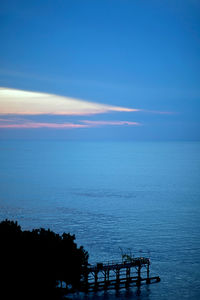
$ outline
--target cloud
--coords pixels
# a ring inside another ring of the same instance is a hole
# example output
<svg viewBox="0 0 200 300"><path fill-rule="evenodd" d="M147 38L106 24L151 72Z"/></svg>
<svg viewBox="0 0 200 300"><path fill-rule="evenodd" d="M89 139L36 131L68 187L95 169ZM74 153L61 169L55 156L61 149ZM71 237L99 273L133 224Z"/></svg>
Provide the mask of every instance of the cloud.
<svg viewBox="0 0 200 300"><path fill-rule="evenodd" d="M80 115L78 116L87 115L91 115L112 112L131 112L140 111L137 109L122 107L96 103L73 98L44 93L26 91L14 89L6 88L0 88L0 114L3 115L45 115L45 114L52 115Z"/></svg>
<svg viewBox="0 0 200 300"><path fill-rule="evenodd" d="M61 129L66 129L81 128L85 128L89 126L82 124L64 123L59 124L57 123L50 123L32 122L26 122L28 123L18 124L0 124L0 128L15 129L31 129L44 128Z"/></svg>
<svg viewBox="0 0 200 300"><path fill-rule="evenodd" d="M83 120L82 122L93 127L100 126L124 126L122 125L131 126L140 126L141 124L137 122L123 121L97 121Z"/></svg>
<svg viewBox="0 0 200 300"><path fill-rule="evenodd" d="M106 126L122 126L126 125L131 126L139 126L140 124L136 122L122 121L95 121L83 120L78 122L80 123L60 123L40 122L31 122L27 120L26 121L21 119L17 120L10 119L0 119L0 128L5 129L35 129L42 128L63 129L67 129L84 128L88 128Z"/></svg>

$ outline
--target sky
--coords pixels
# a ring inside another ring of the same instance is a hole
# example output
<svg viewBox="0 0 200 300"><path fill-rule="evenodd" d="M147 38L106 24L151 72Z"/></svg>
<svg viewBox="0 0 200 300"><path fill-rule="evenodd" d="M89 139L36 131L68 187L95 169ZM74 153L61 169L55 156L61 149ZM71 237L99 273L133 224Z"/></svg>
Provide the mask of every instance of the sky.
<svg viewBox="0 0 200 300"><path fill-rule="evenodd" d="M200 2L196 0L90 0L59 0L55 1L37 0L1 0L0 5L0 34L1 38L0 57L0 139L36 139L103 140L126 140L131 141L144 140L169 141L183 140L200 141L200 133Z"/></svg>

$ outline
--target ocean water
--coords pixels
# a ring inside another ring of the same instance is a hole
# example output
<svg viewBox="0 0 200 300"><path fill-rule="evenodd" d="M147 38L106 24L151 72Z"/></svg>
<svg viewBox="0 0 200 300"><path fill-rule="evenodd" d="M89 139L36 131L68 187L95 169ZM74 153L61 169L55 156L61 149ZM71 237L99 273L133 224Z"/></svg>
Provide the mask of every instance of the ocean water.
<svg viewBox="0 0 200 300"><path fill-rule="evenodd" d="M59 233L68 232L75 234L78 245L82 245L89 253L91 263L121 259L120 248L127 252L131 251L133 255L148 256L151 260L151 275L158 275L162 278L160 283L142 286L139 290L134 287L128 291L98 293L87 296L77 295L73 299L133 299L141 300L188 299L200 299L200 146L199 142L88 142L83 143L62 141L18 141L0 141L0 221L6 218L17 220L24 230L41 227L49 228Z"/></svg>

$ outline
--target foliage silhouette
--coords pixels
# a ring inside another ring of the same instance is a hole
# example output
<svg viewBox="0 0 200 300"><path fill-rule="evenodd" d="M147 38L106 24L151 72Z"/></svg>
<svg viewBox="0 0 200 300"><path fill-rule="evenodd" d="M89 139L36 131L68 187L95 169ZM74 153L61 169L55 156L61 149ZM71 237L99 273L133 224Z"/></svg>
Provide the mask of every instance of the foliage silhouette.
<svg viewBox="0 0 200 300"><path fill-rule="evenodd" d="M2 276L0 293L4 293L8 299L12 299L16 298L20 299L24 298L29 299L54 299L59 296L59 289L56 288L58 281L63 280L67 286L71 285L73 289L78 289L80 284L81 277L88 264L88 254L83 247L78 248L75 242L75 236L70 234L63 233L62 235L57 234L50 230L40 229L35 229L31 231L22 231L17 222L6 220L0 223L1 259L1 264ZM4 295L1 299L6 299Z"/></svg>

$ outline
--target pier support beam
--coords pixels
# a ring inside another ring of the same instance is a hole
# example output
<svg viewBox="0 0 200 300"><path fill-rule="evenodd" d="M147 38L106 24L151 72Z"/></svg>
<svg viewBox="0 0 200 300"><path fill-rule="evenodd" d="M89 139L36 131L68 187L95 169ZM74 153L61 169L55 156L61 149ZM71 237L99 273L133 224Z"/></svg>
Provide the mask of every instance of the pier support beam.
<svg viewBox="0 0 200 300"><path fill-rule="evenodd" d="M94 278L95 276L95 282L94 289L97 290L98 290L98 271L95 271Z"/></svg>
<svg viewBox="0 0 200 300"><path fill-rule="evenodd" d="M119 289L120 279L120 269L117 269L116 272L116 286L115 284L116 289Z"/></svg>
<svg viewBox="0 0 200 300"><path fill-rule="evenodd" d="M150 284L150 278L149 274L150 268L149 267L150 263L148 261L147 268L147 278L146 283L149 284Z"/></svg>
<svg viewBox="0 0 200 300"><path fill-rule="evenodd" d="M128 288L130 283L130 267L127 267L126 270L126 283L125 284L126 288Z"/></svg>
<svg viewBox="0 0 200 300"><path fill-rule="evenodd" d="M104 289L107 289L109 285L109 270L105 270L105 272L103 272L104 276Z"/></svg>
<svg viewBox="0 0 200 300"><path fill-rule="evenodd" d="M88 271L85 271L83 285L84 283L84 287L86 294L88 291Z"/></svg>
<svg viewBox="0 0 200 300"><path fill-rule="evenodd" d="M137 286L140 286L141 284L141 265L139 265L138 268L138 273L137 276L138 274L137 278L138 276L137 280L137 284L136 282Z"/></svg>

